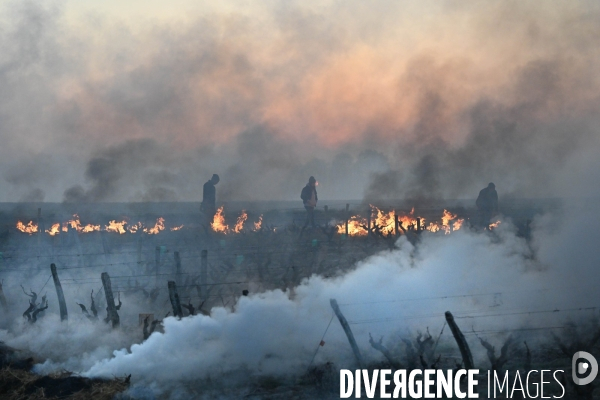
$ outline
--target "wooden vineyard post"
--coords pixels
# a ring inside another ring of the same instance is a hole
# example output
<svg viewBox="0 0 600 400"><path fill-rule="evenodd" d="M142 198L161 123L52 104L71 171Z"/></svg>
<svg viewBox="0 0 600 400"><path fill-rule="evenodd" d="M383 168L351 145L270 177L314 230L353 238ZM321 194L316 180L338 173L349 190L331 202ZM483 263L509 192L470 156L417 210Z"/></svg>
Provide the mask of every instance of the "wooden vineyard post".
<svg viewBox="0 0 600 400"><path fill-rule="evenodd" d="M346 319L342 313L336 300L337 299L330 299L330 303L333 310L341 324L345 332L351 346L353 352L356 358L360 368L363 368L364 363L361 354L359 350L352 332Z"/></svg>
<svg viewBox="0 0 600 400"><path fill-rule="evenodd" d="M68 320L68 314L65 300L63 291L57 272L56 267L53 262L51 265L51 271L57 294L59 305L61 320L62 321Z"/></svg>
<svg viewBox="0 0 600 400"><path fill-rule="evenodd" d="M372 211L370 206L369 205L368 211L367 224L368 232L367 236L370 237L371 235L371 215Z"/></svg>
<svg viewBox="0 0 600 400"><path fill-rule="evenodd" d="M174 316L178 318L182 318L183 314L181 305L180 300L177 289L176 282L172 281L168 281L169 296L173 311Z"/></svg>
<svg viewBox="0 0 600 400"><path fill-rule="evenodd" d="M417 233L421 233L421 219L419 218L416 219L417 223Z"/></svg>
<svg viewBox="0 0 600 400"><path fill-rule="evenodd" d="M176 270L176 281L177 285L181 285L181 261L180 256L178 251L174 252L174 258Z"/></svg>
<svg viewBox="0 0 600 400"><path fill-rule="evenodd" d="M463 364L465 369L474 369L474 365L472 355L469 347L466 341L464 336L457 325L451 312L447 311L445 314L445 317L448 324L456 341L462 356L463 360Z"/></svg>
<svg viewBox="0 0 600 400"><path fill-rule="evenodd" d="M208 285L208 271L207 250L202 250L201 253L200 279L201 289L202 301L206 301L208 296L207 297Z"/></svg>
<svg viewBox="0 0 600 400"><path fill-rule="evenodd" d="M7 301L5 295L3 291L3 281L4 280L0 281L0 304L2 307L4 312L8 312L8 306Z"/></svg>
<svg viewBox="0 0 600 400"><path fill-rule="evenodd" d="M394 232L396 236L399 236L399 219L397 214L395 214L394 217Z"/></svg>
<svg viewBox="0 0 600 400"><path fill-rule="evenodd" d="M348 237L349 231L349 217L350 219L349 210L349 205L347 202L346 206L345 217L345 233L346 237Z"/></svg>
<svg viewBox="0 0 600 400"><path fill-rule="evenodd" d="M114 297L111 286L111 281L108 273L104 272L101 275L102 283L104 288L106 303L107 303L108 319L111 321L113 329L114 328L118 327L120 322L118 313L117 312L114 300Z"/></svg>

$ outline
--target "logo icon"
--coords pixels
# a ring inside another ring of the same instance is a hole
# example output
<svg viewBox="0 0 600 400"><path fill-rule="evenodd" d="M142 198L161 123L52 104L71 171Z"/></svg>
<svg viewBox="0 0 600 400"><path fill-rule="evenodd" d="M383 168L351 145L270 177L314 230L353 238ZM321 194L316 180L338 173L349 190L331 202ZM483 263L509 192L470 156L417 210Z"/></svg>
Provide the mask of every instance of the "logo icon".
<svg viewBox="0 0 600 400"><path fill-rule="evenodd" d="M574 383L578 385L586 385L590 383L595 379L598 374L598 365L597 361L589 352L580 351L575 353L572 359L572 375ZM580 376L590 373L587 377L580 377ZM579 361L584 360L586 361Z"/></svg>

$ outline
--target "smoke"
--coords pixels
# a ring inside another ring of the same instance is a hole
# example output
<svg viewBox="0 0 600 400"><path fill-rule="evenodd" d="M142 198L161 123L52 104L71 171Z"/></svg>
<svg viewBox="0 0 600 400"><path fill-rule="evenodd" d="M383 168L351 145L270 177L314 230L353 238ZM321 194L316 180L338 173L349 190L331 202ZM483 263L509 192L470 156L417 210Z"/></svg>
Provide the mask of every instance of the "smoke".
<svg viewBox="0 0 600 400"><path fill-rule="evenodd" d="M85 172L85 176L92 186L87 190L78 184L64 191L64 202L86 202L113 201L123 195L120 191L126 182L138 182L141 177L147 192L141 196L143 201L151 197L155 201L176 200L175 191L169 187L175 180L166 168L170 162L167 149L160 146L152 140L146 139L130 141L104 149L89 161Z"/></svg>
<svg viewBox="0 0 600 400"><path fill-rule="evenodd" d="M208 4L177 18L148 8L143 12L165 16L131 21L112 12L110 3L93 14L69 3L37 3L28 1L5 3L0 14L2 53L0 64L1 165L4 171L38 171L35 186L28 175L2 173L9 187L2 200L41 199L29 195L34 188L43 191L45 201L198 200L202 183L216 172L222 176L223 199L293 200L309 175L319 178L321 198L352 199L404 198L415 199L473 197L486 182L495 181L501 194L519 197L581 195L599 195L594 185L575 182L581 170L596 171L594 151L598 149L598 58L594 50L599 8L592 3L558 4L542 9L527 3L458 5L453 1L406 6L384 1L368 8L356 1L342 7L332 2L315 7L300 3L272 4L228 11ZM172 177L162 181L140 171L154 166ZM159 148L164 161L153 161ZM364 161L363 154L377 155Z"/></svg>
<svg viewBox="0 0 600 400"><path fill-rule="evenodd" d="M36 366L36 371L46 373L65 368L85 375L110 377L132 374L133 390L151 390L157 395L177 397L181 390L202 390L199 383L228 378L240 384L256 376L296 376L305 371L321 338L333 315L329 301L335 297L350 324L360 349L369 363L381 359L381 355L368 345L369 336L382 337L391 345L401 336L406 337L429 328L432 333L440 331L444 323L443 312L451 310L465 333L479 365L486 365L485 351L478 343L472 331L492 341L500 341L516 329L533 329L535 335L526 338L530 344L547 339L542 332L574 322L588 321L590 311L574 311L594 306L589 300L600 283L594 265L600 254L596 244L600 235L595 227L600 223L598 213L589 213L588 203L536 217L531 240L519 237L510 221L505 221L492 234L478 233L464 229L446 235L424 235L416 247L401 236L394 249L371 256L344 273L339 272L330 278L314 275L288 291L274 290L241 297L234 308L214 307L210 317L201 315L179 319L169 317L164 320L164 333L157 332L140 345L141 328L132 326L114 332L103 323L93 323L77 316L68 324L60 324L56 315L50 314L35 325L19 323L9 331L0 331L0 339L8 345L33 352L44 362ZM339 322L334 318L315 360L317 364L331 361L340 366L353 366L353 356ZM124 299L122 321L137 321L137 312L145 312L144 303L133 297ZM454 346L452 337L446 332L441 339L443 345Z"/></svg>

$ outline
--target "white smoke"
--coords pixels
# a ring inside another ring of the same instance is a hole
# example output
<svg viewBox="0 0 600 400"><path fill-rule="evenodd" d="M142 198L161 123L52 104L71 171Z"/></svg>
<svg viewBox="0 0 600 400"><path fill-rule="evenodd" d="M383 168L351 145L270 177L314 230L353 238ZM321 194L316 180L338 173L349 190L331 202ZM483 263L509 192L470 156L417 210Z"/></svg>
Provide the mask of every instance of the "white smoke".
<svg viewBox="0 0 600 400"><path fill-rule="evenodd" d="M593 264L598 258L598 213L556 213L535 219L532 243L517 235L511 221L505 221L492 233L478 233L464 229L448 235L422 235L422 239L415 247L402 236L393 250L381 252L358 263L356 268L337 278L313 276L287 292L275 290L240 298L233 310L221 307L213 308L210 317L200 315L179 320L171 317L164 319L164 333L157 332L140 345L130 332L112 331L105 326L82 321L66 326L53 317L28 330L21 329L13 333L1 332L0 339L12 346L27 349L48 359L36 369L41 372L64 368L92 377L111 377L131 374L134 388L162 393L182 384L192 386L200 380L244 372L245 377L260 375L299 376L306 370L326 328L333 316L329 300L335 297L349 322L359 347L367 361L381 360L382 355L368 346L369 334L387 339L429 327L434 334L443 327L445 310L452 311L464 332L499 331L504 337L513 329L555 327L581 317L581 313L568 311L574 308L594 306L589 295L597 295L600 277ZM325 336L325 346L319 349L315 363L331 361L338 365L352 366L354 359L340 323L334 318ZM473 335L467 335L477 359L484 363L483 350ZM445 333L443 339L452 343L451 334Z"/></svg>

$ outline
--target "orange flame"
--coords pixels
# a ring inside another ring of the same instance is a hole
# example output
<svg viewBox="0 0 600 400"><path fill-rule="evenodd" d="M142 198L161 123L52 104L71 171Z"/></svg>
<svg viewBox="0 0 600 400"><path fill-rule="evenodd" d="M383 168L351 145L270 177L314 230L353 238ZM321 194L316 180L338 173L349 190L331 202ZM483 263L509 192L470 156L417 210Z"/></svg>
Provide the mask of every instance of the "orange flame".
<svg viewBox="0 0 600 400"><path fill-rule="evenodd" d="M62 232L67 232L71 229L79 233L86 233L103 231L119 233L119 234L143 232L150 234L157 234L161 231L165 230L164 218L159 217L153 227L145 228L141 221L131 225L125 220L120 221L112 220L103 228L99 225L90 224L82 225L78 215L74 213L73 218L61 224L60 222L55 223L48 229L44 232L54 237ZM39 227L31 221L26 225L22 222L18 221L15 228L24 233L32 234L39 231ZM175 231L182 229L184 225L180 225L169 229Z"/></svg>
<svg viewBox="0 0 600 400"><path fill-rule="evenodd" d="M156 222L153 228L144 228L143 231L144 232L148 234L157 234L161 231L165 229L164 222L164 218L160 217L159 217Z"/></svg>
<svg viewBox="0 0 600 400"><path fill-rule="evenodd" d="M225 219L223 213L223 206L221 206L217 211L213 218L213 222L211 224L212 229L216 232L224 233L226 234L229 230L229 226L225 223Z"/></svg>
<svg viewBox="0 0 600 400"><path fill-rule="evenodd" d="M47 233L51 236L54 236L60 233L60 223L56 223L52 225L51 228L45 231Z"/></svg>
<svg viewBox="0 0 600 400"><path fill-rule="evenodd" d="M254 222L254 231L260 231L262 226L262 221L263 217L264 216L260 215L259 220L256 222Z"/></svg>
<svg viewBox="0 0 600 400"><path fill-rule="evenodd" d="M489 227L490 230L497 228L501 223L500 219L495 222L490 224Z"/></svg>
<svg viewBox="0 0 600 400"><path fill-rule="evenodd" d="M351 217L348 221L348 236L366 236L368 231L363 227L367 225L367 220L357 215ZM345 234L345 223L337 224L337 232L340 234Z"/></svg>
<svg viewBox="0 0 600 400"><path fill-rule="evenodd" d="M125 221L121 221L111 220L110 222L109 220L109 225L105 226L105 231L109 232L113 232L121 234L125 234L126 232L125 225L128 223Z"/></svg>
<svg viewBox="0 0 600 400"><path fill-rule="evenodd" d="M38 225L33 223L33 221L31 221L26 225L24 224L20 221L18 221L16 227L18 230L24 233L32 234L38 232Z"/></svg>
<svg viewBox="0 0 600 400"><path fill-rule="evenodd" d="M233 230L235 233L239 233L242 231L244 222L246 221L248 217L246 211L244 210L242 210L242 212L240 216L238 218L236 222L236 224Z"/></svg>

